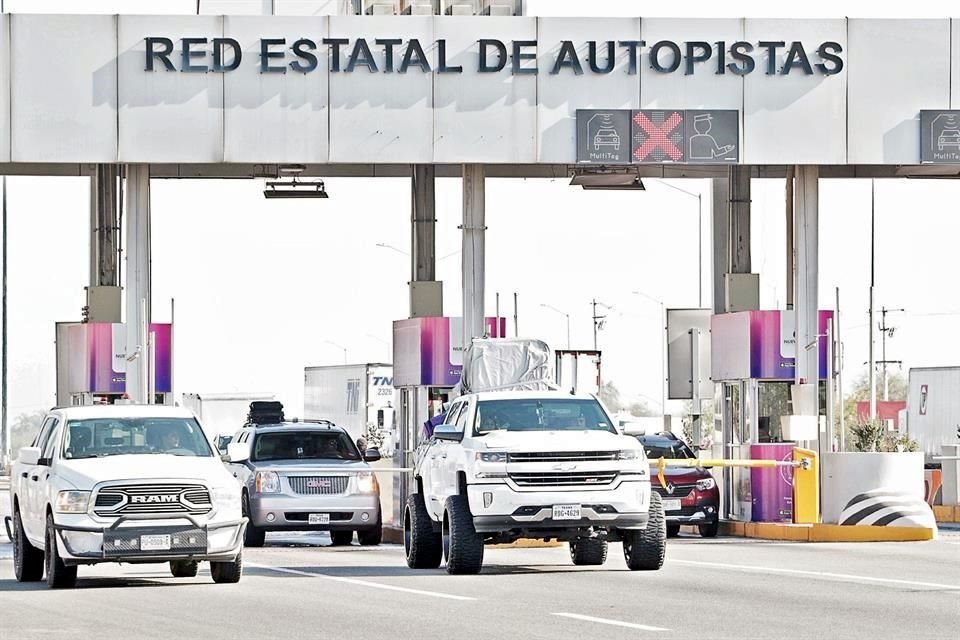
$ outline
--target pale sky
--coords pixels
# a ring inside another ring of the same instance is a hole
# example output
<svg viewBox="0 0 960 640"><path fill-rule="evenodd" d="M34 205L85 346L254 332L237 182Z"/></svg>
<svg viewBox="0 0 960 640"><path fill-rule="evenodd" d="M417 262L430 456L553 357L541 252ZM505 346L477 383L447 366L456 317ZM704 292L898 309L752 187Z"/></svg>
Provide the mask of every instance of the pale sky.
<svg viewBox="0 0 960 640"><path fill-rule="evenodd" d="M176 298L175 392L274 391L298 415L302 406L303 366L342 363L344 346L351 362L390 360L390 321L407 316L408 257L376 243L409 249L409 181L398 179L329 179L327 201L264 201L261 181L153 181L154 319L169 321L169 299ZM546 303L571 313L573 347L593 346L589 301L594 297L617 308L600 337L605 375L627 396L660 401L659 307L629 292L640 289L674 307L697 306L697 200L650 180L646 192L584 192L559 180L489 180L487 188L487 311L493 315L495 292L501 292L501 314L512 316L512 292L518 291L521 334L543 338L555 348L566 346L564 318L540 306ZM88 184L84 178L9 178L10 415L54 404L54 321L79 320L88 274ZM960 345L954 338L960 317L960 303L953 294L960 185L953 181L877 181L877 304L908 309L890 319L899 329L888 346L888 357L914 367L960 363ZM840 288L847 381L853 381L867 358L866 314L869 272L869 181L825 180L821 182L821 307L833 308L835 286ZM753 181L753 270L760 273L763 308L780 308L784 300L783 181ZM798 5L742 2L735 6L692 0L660 12L645 2L642 15L811 17L866 16L863 3L809 1ZM159 13L194 11L196 1L5 0L7 12L90 12ZM438 256L459 250L460 180L446 179L437 181ZM637 2L529 0L531 15L635 15ZM869 6L869 17L942 17L952 13L947 3L917 2L907 5ZM447 316L460 314L460 258L456 254L438 262ZM695 192L703 190L708 209L707 182L677 179L670 184ZM704 254L704 302L710 303L710 256ZM705 243L709 241L709 217L704 215Z"/></svg>

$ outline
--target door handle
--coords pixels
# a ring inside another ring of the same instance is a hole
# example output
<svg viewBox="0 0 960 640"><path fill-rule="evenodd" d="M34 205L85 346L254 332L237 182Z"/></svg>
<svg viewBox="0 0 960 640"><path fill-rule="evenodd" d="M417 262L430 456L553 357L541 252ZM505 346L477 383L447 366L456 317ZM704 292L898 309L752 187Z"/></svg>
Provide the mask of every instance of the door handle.
<svg viewBox="0 0 960 640"><path fill-rule="evenodd" d="M22 472L21 475L22 478L26 479L28 477L28 473L26 472Z"/></svg>
<svg viewBox="0 0 960 640"><path fill-rule="evenodd" d="M38 481L39 477L40 476L34 475L32 477L31 475L31 480L36 481Z"/></svg>

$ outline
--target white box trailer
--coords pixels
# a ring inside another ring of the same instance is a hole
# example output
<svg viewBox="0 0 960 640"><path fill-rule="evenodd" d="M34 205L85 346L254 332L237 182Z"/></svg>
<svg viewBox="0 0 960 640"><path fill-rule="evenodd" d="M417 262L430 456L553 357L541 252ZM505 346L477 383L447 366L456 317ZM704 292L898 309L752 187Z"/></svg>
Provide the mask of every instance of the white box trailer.
<svg viewBox="0 0 960 640"><path fill-rule="evenodd" d="M220 446L220 437L232 436L245 424L251 402L258 401L275 401L275 394L264 392L228 392L226 393L183 393L183 406L193 411L210 440Z"/></svg>
<svg viewBox="0 0 960 640"><path fill-rule="evenodd" d="M370 446L380 445L381 455L388 456L393 451L394 429L394 394L392 365L384 363L366 363L362 364L306 367L304 371L304 418L329 420L346 429L354 440L365 436Z"/></svg>
<svg viewBox="0 0 960 640"><path fill-rule="evenodd" d="M960 444L960 365L951 367L913 368L909 370L909 387L907 405L907 434L918 442L929 463L934 456L942 456L942 446Z"/></svg>

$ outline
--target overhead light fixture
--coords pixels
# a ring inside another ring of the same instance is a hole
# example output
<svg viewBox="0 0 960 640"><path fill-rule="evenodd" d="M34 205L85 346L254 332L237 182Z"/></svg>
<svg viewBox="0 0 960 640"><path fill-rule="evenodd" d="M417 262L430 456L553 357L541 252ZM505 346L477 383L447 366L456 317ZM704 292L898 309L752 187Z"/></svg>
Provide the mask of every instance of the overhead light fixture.
<svg viewBox="0 0 960 640"><path fill-rule="evenodd" d="M585 190L646 190L638 172L633 169L593 169L589 170L578 169L575 170L570 183L571 186L580 186Z"/></svg>
<svg viewBox="0 0 960 640"><path fill-rule="evenodd" d="M266 199L326 198L329 197L325 189L325 183L321 180L302 182L295 178L290 181L269 181L265 183L265 188L263 194Z"/></svg>
<svg viewBox="0 0 960 640"><path fill-rule="evenodd" d="M922 165L911 165L898 167L895 173L896 177L935 179L952 179L960 177L960 165L952 164L939 165L937 164L926 164Z"/></svg>

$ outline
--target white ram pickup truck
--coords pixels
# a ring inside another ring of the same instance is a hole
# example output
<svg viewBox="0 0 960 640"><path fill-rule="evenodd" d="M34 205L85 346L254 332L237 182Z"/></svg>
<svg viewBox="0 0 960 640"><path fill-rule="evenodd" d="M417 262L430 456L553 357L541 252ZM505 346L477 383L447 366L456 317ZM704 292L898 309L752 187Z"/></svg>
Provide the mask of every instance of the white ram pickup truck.
<svg viewBox="0 0 960 640"><path fill-rule="evenodd" d="M600 565L606 561L608 541L622 541L626 562L631 570L658 570L664 563L666 531L660 496L651 492L649 464L637 439L619 434L604 407L594 396L556 391L492 391L465 395L455 400L429 442L421 448L414 472L418 490L409 497L404 514L404 539L407 564L412 568L437 568L445 558L448 573L478 573L482 566L485 544L508 543L522 538L567 540L572 561L578 565Z"/></svg>
<svg viewBox="0 0 960 640"><path fill-rule="evenodd" d="M78 565L108 562L141 563L168 563L174 577L195 577L199 561L210 561L213 580L219 583L239 582L242 570L242 540L246 521L241 514L241 486L224 467L193 414L184 409L160 406L115 405L55 409L48 414L32 447L23 448L12 468L10 491L12 516L6 519L6 529L14 544L15 576L21 582L41 580L45 572L49 587L71 587L76 583Z"/></svg>

